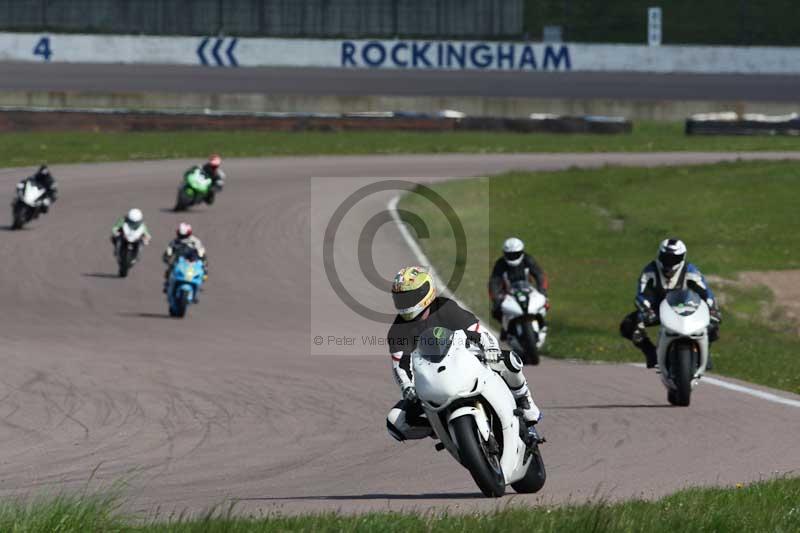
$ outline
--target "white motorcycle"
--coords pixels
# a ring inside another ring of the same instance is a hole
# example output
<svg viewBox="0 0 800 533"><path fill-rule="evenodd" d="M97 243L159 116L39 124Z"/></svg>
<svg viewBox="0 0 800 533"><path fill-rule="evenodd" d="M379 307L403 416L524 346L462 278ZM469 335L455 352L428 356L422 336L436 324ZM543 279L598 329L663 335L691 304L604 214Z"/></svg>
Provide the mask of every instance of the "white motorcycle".
<svg viewBox="0 0 800 533"><path fill-rule="evenodd" d="M126 221L122 225L120 234L115 241L115 255L117 259L119 277L127 277L129 269L137 262L139 254L140 244L144 242L145 228L143 224L133 225Z"/></svg>
<svg viewBox="0 0 800 533"><path fill-rule="evenodd" d="M512 283L501 304L502 322L503 329L508 335L508 343L515 352L521 355L524 364L539 365L539 351L545 341L547 333L546 328L542 328L537 316L545 317L547 311L546 307L547 301L546 297L535 289L527 280Z"/></svg>
<svg viewBox="0 0 800 533"><path fill-rule="evenodd" d="M710 311L705 301L694 291L684 289L670 291L661 303L659 308L660 328L657 346L658 366L662 381L668 392L668 400L670 404L681 406L689 406L692 389L697 384L706 370L709 352L708 327L710 323Z"/></svg>
<svg viewBox="0 0 800 533"><path fill-rule="evenodd" d="M42 206L50 201L44 197L46 190L37 186L37 185L32 179L27 179L17 185L16 197L12 203L12 229L16 230L20 229L27 223L38 216Z"/></svg>
<svg viewBox="0 0 800 533"><path fill-rule="evenodd" d="M539 440L528 431L511 391L502 378L485 364L482 352L477 344L469 341L465 332L438 327L425 331L420 337L412 359L417 394L427 418L440 441L436 446L437 450L445 449L468 470L483 494L488 497L501 497L509 483L518 493L535 493L543 487L546 479L545 467L538 446Z"/></svg>

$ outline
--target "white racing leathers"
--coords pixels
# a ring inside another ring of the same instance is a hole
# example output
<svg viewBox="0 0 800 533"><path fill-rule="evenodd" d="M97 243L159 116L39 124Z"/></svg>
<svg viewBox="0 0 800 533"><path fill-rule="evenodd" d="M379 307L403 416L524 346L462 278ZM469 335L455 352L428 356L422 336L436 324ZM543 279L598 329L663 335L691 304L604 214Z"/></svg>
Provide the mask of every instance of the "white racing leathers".
<svg viewBox="0 0 800 533"><path fill-rule="evenodd" d="M541 412L534 402L526 379L522 371L523 365L519 356L513 352L500 353L498 341L494 335L476 322L467 330L480 334L480 348L488 354L497 353L496 361L487 361L486 365L503 379L523 413L523 417L527 423L537 423L541 418ZM410 399L406 395L407 388L415 386L414 379L413 365L407 369L400 367L404 356L403 352L392 353L393 367L395 378L404 394L405 399L397 403L390 411L387 417L387 430L392 437L399 441L424 438L433 435L432 429L425 416L419 402L415 397Z"/></svg>

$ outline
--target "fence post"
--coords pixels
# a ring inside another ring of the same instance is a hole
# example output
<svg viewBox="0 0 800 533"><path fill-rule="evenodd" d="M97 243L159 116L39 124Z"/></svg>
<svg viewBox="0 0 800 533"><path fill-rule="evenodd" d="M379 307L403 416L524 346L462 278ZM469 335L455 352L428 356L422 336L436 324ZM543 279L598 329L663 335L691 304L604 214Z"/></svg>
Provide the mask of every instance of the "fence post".
<svg viewBox="0 0 800 533"><path fill-rule="evenodd" d="M399 0L392 0L392 31L393 37L397 38L399 31L398 21L399 15Z"/></svg>

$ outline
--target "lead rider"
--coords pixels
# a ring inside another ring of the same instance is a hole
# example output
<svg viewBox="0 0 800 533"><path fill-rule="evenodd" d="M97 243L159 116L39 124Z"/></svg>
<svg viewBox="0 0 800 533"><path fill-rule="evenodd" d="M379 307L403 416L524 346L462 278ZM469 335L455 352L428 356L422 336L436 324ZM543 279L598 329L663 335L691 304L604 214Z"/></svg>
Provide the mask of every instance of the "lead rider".
<svg viewBox="0 0 800 533"><path fill-rule="evenodd" d="M514 352L501 352L497 339L487 329L482 327L475 315L464 309L448 298L438 297L433 277L427 269L417 266L410 266L399 271L395 277L392 286L392 295L398 314L388 333L388 344L391 355L394 376L402 392L403 399L392 408L387 417L387 428L391 436L399 441L424 438L433 435L432 428L425 418L416 393L410 353L415 349L420 335L429 328L442 327L452 330L464 330L480 335L479 343L484 352L486 364L501 376L509 387L527 424L538 438L532 427L541 419L541 414L533 399L522 369L522 361Z"/></svg>

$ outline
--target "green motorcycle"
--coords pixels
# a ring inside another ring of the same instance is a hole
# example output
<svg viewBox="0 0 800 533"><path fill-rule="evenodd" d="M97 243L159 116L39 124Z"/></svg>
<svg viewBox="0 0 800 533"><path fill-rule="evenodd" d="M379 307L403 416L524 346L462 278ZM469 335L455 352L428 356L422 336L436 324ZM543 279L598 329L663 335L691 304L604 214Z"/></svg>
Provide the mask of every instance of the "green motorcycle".
<svg viewBox="0 0 800 533"><path fill-rule="evenodd" d="M195 166L185 172L183 178L183 182L178 189L175 211L183 211L196 204L203 202L211 204L214 197L213 180L204 173L201 167Z"/></svg>

